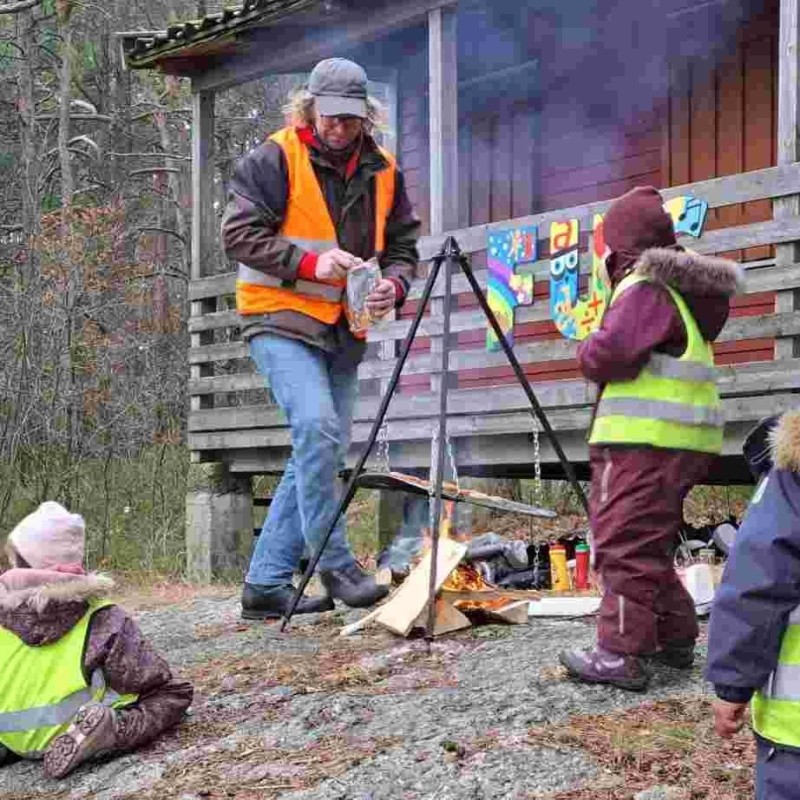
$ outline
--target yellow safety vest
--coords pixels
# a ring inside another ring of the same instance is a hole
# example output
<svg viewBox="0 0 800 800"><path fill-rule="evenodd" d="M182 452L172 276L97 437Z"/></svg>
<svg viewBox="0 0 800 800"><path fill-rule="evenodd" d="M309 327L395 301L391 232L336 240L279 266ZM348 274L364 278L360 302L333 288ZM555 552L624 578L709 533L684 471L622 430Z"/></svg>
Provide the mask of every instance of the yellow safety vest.
<svg viewBox="0 0 800 800"><path fill-rule="evenodd" d="M777 666L766 685L754 694L751 705L753 726L755 731L764 738L775 743L795 748L800 748L800 608L794 610L790 616L788 625L783 637Z"/></svg>
<svg viewBox="0 0 800 800"><path fill-rule="evenodd" d="M599 402L589 440L590 444L619 444L642 445L719 454L722 450L724 421L717 387L712 345L704 340L695 320L682 296L669 286L665 285L678 309L686 331L687 345L685 352L678 358L655 352L635 379L606 384ZM633 272L622 280L612 296L611 305L629 288L648 279Z"/></svg>
<svg viewBox="0 0 800 800"><path fill-rule="evenodd" d="M338 247L336 229L312 164L307 146L301 141L295 128L290 126L272 135L270 139L281 147L286 159L289 186L287 207L279 234L304 250L319 253ZM293 283L288 283L239 263L236 288L237 310L242 315L262 314L288 310L304 314L328 324L335 324L343 313L344 283L336 285L299 279ZM396 180L396 161L386 150L379 148L389 167L375 174L375 255L384 251L386 223L393 206Z"/></svg>
<svg viewBox="0 0 800 800"><path fill-rule="evenodd" d="M88 684L83 672L82 663L91 618L96 611L112 604L105 601L90 601L88 611L69 632L56 642L40 646L30 646L12 632L0 626L0 744L20 756L28 758L41 757L53 739L65 731L81 706L93 700L116 708L135 702L137 695L120 695L106 687L102 670L95 670Z"/></svg>

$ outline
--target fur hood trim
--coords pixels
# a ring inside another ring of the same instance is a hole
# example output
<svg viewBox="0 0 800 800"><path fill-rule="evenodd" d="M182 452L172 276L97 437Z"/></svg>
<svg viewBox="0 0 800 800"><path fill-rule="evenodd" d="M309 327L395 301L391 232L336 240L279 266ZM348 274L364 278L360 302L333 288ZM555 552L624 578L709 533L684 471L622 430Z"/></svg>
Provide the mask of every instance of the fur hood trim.
<svg viewBox="0 0 800 800"><path fill-rule="evenodd" d="M9 590L2 585L2 576L0 576L0 610L10 610L19 608L24 605L38 613L46 611L51 604L82 602L105 597L113 591L116 585L112 577L99 573L90 573L71 580L54 583L47 583L23 589Z"/></svg>
<svg viewBox="0 0 800 800"><path fill-rule="evenodd" d="M634 269L637 274L667 284L681 293L703 296L714 295L732 296L744 290L744 271L740 265L732 260L702 255L688 250L677 250L665 248L651 248L642 253Z"/></svg>
<svg viewBox="0 0 800 800"><path fill-rule="evenodd" d="M784 413L776 425L769 433L773 464L776 468L800 472L800 409Z"/></svg>

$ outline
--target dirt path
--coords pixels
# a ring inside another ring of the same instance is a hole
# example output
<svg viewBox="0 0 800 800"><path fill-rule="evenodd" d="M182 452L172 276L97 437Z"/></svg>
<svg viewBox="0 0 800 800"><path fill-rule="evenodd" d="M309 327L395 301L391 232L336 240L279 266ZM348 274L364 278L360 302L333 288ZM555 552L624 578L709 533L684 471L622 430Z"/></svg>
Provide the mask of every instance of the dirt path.
<svg viewBox="0 0 800 800"><path fill-rule="evenodd" d="M566 645L590 645L594 629L584 621L532 621L529 626L476 628L436 642L429 654L423 642L404 641L374 628L348 640L337 637L341 624L358 616L337 612L299 622L284 636L272 625L240 622L237 595L189 599L137 612L143 628L176 669L196 682L196 698L190 717L178 730L141 752L82 769L61 784L45 780L37 763L22 763L0 770L0 798L19 800L35 797L156 800L212 798L310 800L522 800L535 797L612 798L640 797L646 800L689 796L715 798L737 797L749 779L750 740L744 735L720 755L708 727L707 693L698 668L690 673L658 670L648 696L566 682L557 666L557 651Z"/></svg>

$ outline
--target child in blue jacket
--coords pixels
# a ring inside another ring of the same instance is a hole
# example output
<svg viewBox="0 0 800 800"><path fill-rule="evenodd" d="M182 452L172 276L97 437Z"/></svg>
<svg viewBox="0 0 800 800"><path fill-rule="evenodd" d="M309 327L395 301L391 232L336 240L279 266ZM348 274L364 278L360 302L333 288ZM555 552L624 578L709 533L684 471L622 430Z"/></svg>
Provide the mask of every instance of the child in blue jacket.
<svg viewBox="0 0 800 800"><path fill-rule="evenodd" d="M742 728L749 703L757 743L756 800L796 800L800 795L800 410L764 422L761 433L768 429L769 455L755 468L763 474L737 536L714 603L709 632L707 679L713 684L717 698L714 705L715 728L720 737L729 738Z"/></svg>

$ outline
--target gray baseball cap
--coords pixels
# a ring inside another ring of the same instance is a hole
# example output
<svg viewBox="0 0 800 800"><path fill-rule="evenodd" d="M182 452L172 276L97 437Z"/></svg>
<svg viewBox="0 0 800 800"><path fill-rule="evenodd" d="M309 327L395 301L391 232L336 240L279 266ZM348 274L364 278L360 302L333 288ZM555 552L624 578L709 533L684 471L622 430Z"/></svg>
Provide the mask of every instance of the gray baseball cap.
<svg viewBox="0 0 800 800"><path fill-rule="evenodd" d="M363 68L354 62L339 58L322 60L314 68L309 78L308 89L315 99L316 107L319 113L324 116L354 116L367 118L367 77Z"/></svg>

